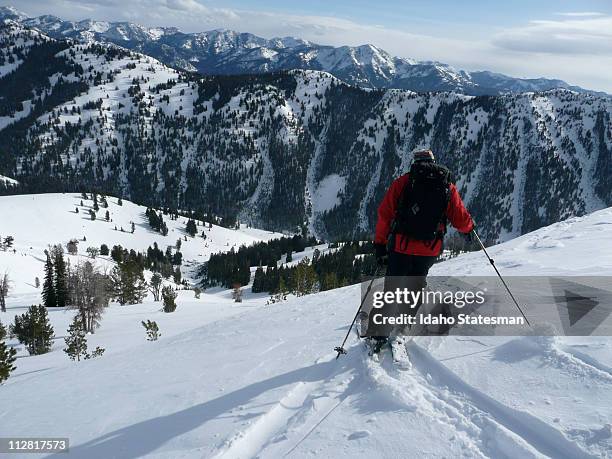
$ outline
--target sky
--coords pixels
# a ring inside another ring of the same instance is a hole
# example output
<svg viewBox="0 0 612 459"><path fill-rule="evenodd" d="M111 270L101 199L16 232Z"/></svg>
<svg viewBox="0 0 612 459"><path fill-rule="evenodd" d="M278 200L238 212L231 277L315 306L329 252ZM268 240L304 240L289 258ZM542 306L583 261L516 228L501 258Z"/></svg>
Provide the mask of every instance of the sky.
<svg viewBox="0 0 612 459"><path fill-rule="evenodd" d="M111 21L130 21L149 26L174 26L187 33L222 28L252 33L268 38L279 36L297 36L317 43L337 46L348 45L373 44L394 55L419 60L436 60L464 70L490 70L518 77L535 78L539 77L556 78L591 89L612 93L612 0L511 0L500 2L486 0L433 0L427 1L397 0L306 0L298 3L276 0L227 0L221 1L191 0L0 0L0 5L14 7L30 15L53 14L72 21L88 18Z"/></svg>

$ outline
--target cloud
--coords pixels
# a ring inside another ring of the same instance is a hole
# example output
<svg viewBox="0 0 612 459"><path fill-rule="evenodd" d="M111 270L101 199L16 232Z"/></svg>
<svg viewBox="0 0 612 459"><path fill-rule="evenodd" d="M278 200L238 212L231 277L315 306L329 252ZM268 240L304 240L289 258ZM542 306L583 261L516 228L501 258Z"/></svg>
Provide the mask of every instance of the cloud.
<svg viewBox="0 0 612 459"><path fill-rule="evenodd" d="M600 12L561 12L559 13L555 13L555 14L560 16L575 17L590 17L605 16L605 14Z"/></svg>
<svg viewBox="0 0 612 459"><path fill-rule="evenodd" d="M601 15L584 17L584 14L571 19L557 20L547 20L531 21L527 26L507 30L497 35L493 41L493 45L506 50L524 53L545 53L563 55L589 55L593 56L610 55L612 51L612 16Z"/></svg>

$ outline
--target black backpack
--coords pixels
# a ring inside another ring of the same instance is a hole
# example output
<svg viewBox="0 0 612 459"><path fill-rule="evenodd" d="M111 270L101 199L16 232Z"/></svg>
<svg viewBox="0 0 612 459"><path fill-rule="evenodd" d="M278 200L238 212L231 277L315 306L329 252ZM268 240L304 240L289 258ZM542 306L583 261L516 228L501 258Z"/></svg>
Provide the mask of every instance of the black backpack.
<svg viewBox="0 0 612 459"><path fill-rule="evenodd" d="M440 224L446 224L446 211L450 197L450 186L451 182L450 171L445 167L429 161L414 162L411 167L407 184L405 186L398 204L393 232L405 235L417 240L432 241L443 238L444 234L440 230Z"/></svg>

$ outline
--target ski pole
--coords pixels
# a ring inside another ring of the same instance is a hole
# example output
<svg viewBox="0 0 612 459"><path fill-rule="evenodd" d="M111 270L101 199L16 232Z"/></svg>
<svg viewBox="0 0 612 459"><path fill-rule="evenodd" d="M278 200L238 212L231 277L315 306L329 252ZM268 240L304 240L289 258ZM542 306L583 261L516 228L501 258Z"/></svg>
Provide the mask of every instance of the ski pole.
<svg viewBox="0 0 612 459"><path fill-rule="evenodd" d="M476 238L481 248L488 259L492 267L493 267L505 288L528 325L531 326L528 320L520 306L505 281L501 275L494 262L494 261L489 255L483 243L474 228L472 232Z"/></svg>
<svg viewBox="0 0 612 459"><path fill-rule="evenodd" d="M369 284L365 294L354 317L341 345L333 349L337 352L336 360L343 354L348 354L344 346L357 319L365 302L372 287L374 281L378 275L382 267L383 266L379 266L376 270L372 279Z"/></svg>

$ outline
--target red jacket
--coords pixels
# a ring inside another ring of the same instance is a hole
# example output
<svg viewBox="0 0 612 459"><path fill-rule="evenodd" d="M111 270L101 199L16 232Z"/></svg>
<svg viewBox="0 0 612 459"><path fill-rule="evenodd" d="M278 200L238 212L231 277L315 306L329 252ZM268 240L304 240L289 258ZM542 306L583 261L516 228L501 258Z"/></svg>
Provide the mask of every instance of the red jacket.
<svg viewBox="0 0 612 459"><path fill-rule="evenodd" d="M386 244L389 233L400 197L409 179L409 174L406 173L394 181L386 192L385 196L378 209L378 217L374 242L377 243ZM473 222L471 217L464 205L454 184L450 184L450 198L446 211L446 215L452 226L462 233L469 233L473 228ZM395 234L394 251L405 254L425 256L438 256L442 248L442 240L438 240L435 244L431 245L429 242L412 239L404 235ZM440 229L444 229L442 223Z"/></svg>

